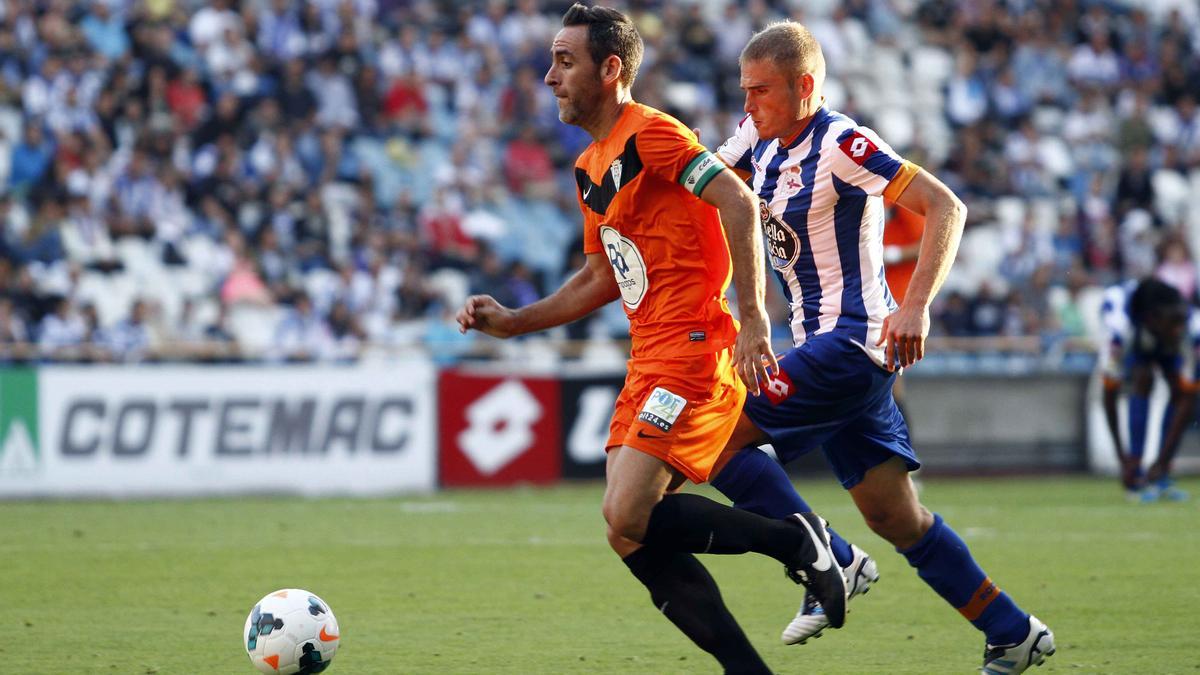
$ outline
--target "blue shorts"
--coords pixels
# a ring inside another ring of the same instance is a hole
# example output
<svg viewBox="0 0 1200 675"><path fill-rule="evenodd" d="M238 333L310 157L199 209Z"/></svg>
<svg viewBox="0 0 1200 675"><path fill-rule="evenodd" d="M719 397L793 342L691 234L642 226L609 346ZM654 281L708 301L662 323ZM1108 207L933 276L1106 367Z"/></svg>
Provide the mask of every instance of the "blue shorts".
<svg viewBox="0 0 1200 675"><path fill-rule="evenodd" d="M1126 355L1123 361L1124 370L1127 380L1134 369L1140 366L1151 367L1157 365L1165 379L1172 380L1182 374L1183 368L1183 357L1179 354L1173 354L1154 351L1146 351L1130 350Z"/></svg>
<svg viewBox="0 0 1200 675"><path fill-rule="evenodd" d="M820 446L842 486L848 490L861 482L868 470L895 456L903 458L910 472L921 466L911 445L907 425L892 396L892 386L895 376L874 363L861 348L844 335L827 333L814 336L801 346L791 349L780 359L781 375L757 396L748 396L744 408L746 415L769 436L780 461L786 463Z"/></svg>

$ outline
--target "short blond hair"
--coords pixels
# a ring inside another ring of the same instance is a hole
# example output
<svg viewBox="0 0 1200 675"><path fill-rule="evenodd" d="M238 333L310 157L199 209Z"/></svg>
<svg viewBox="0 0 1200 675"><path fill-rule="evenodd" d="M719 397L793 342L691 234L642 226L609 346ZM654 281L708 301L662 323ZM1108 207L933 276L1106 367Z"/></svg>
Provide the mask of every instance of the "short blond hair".
<svg viewBox="0 0 1200 675"><path fill-rule="evenodd" d="M825 71L825 62L820 45L810 31L801 23L789 20L772 23L754 35L743 50L739 58L739 62L770 60L786 75L795 76L806 72L812 74L819 84L823 80Z"/></svg>

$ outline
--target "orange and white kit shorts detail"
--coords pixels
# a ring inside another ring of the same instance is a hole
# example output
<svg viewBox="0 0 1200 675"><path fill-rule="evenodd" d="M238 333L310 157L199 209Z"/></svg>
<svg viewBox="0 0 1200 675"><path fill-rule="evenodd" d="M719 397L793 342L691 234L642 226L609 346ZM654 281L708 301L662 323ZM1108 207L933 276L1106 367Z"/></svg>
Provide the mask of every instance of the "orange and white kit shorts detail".
<svg viewBox="0 0 1200 675"><path fill-rule="evenodd" d="M710 354L675 358L637 359L630 361L625 384L616 403L606 450L624 445L661 459L695 483L705 482L737 423L746 397L746 389L732 367L733 347L728 347Z"/></svg>

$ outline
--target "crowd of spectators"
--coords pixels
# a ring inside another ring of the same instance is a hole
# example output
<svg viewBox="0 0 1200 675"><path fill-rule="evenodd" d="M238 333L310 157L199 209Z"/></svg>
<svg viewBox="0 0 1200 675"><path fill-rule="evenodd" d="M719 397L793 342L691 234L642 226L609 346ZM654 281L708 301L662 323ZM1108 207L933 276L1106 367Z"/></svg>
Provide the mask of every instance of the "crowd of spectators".
<svg viewBox="0 0 1200 675"><path fill-rule="evenodd" d="M0 359L93 360L201 359L354 360L367 350L421 347L449 361L479 347L452 329L453 310L467 293L488 292L510 305L525 305L557 287L581 262L580 220L570 165L589 140L584 131L558 122L555 100L541 80L566 1L290 0L38 0L0 4ZM715 147L740 117L737 54L753 32L779 17L803 20L822 42L829 66L828 103L880 132L899 151L941 177L968 203L970 218L960 260L935 310L934 335L1078 337L1087 333L1098 285L1155 272L1196 298L1196 267L1191 258L1200 228L1200 15L1190 0L844 0L612 1L632 14L647 44L635 98L675 114ZM624 335L624 315L613 307L560 333L566 337L602 341ZM772 314L781 324L787 314L777 293Z"/></svg>

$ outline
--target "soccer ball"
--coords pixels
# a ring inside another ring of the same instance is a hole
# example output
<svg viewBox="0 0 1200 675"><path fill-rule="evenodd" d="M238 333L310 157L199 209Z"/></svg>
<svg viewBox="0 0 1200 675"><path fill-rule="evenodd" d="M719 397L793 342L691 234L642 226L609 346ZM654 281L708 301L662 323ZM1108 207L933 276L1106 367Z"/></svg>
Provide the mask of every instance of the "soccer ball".
<svg viewBox="0 0 1200 675"><path fill-rule="evenodd" d="M257 602L246 621L243 636L243 643L254 666L261 672L275 675L310 674L324 672L328 667L339 645L339 630L337 621L328 605L316 595L301 589L284 589L269 594Z"/></svg>

